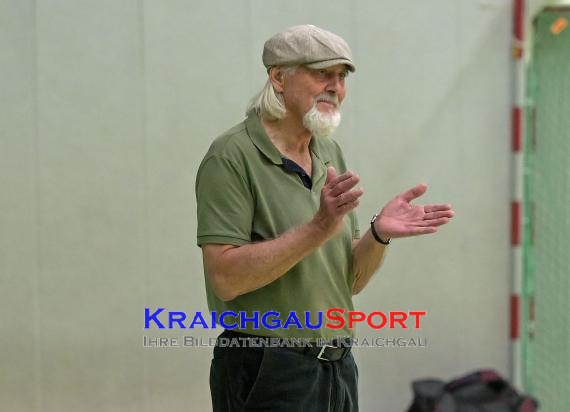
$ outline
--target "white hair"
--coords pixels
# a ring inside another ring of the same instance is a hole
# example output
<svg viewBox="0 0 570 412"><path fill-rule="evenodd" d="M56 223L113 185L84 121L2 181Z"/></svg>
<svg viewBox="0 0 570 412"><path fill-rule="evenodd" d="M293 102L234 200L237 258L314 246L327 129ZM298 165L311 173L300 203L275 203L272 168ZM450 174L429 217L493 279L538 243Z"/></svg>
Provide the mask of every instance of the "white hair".
<svg viewBox="0 0 570 412"><path fill-rule="evenodd" d="M322 113L316 107L318 101L339 101L336 99L328 98L324 95L320 95L312 107L303 117L303 124L306 129L310 131L313 136L317 138L328 136L337 128L341 120L341 113L336 109L332 114Z"/></svg>
<svg viewBox="0 0 570 412"><path fill-rule="evenodd" d="M258 115L265 115L270 120L276 120L283 119L286 113L286 109L283 103L281 94L276 92L275 91L269 78L268 78L262 90L250 100L247 106L246 113L250 112L251 110L255 110ZM299 66L286 66L281 68L285 75L293 75Z"/></svg>

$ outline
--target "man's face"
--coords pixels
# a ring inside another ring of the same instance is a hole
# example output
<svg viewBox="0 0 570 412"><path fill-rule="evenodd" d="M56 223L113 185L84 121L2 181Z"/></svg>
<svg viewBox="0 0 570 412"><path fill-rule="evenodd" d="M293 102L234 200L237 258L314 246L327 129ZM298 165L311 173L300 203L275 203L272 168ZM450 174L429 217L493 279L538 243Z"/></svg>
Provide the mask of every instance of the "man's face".
<svg viewBox="0 0 570 412"><path fill-rule="evenodd" d="M304 115L310 111L313 106L322 114L326 115L328 114L332 115L336 113L346 94L345 83L345 78L348 72L347 68L343 63L323 69L311 69L306 67L300 66L293 75L286 76L284 80L282 93L286 109L288 113L302 121Z"/></svg>

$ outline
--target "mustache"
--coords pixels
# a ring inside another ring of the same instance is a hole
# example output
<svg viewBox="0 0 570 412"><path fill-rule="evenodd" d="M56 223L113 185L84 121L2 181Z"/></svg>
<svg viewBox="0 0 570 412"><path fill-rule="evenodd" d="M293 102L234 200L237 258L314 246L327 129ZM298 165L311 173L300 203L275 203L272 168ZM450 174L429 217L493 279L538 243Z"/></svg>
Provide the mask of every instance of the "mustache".
<svg viewBox="0 0 570 412"><path fill-rule="evenodd" d="M318 96L315 100L315 104L319 102L326 102L333 103L338 108L339 104L338 96L329 94L327 93L323 93Z"/></svg>

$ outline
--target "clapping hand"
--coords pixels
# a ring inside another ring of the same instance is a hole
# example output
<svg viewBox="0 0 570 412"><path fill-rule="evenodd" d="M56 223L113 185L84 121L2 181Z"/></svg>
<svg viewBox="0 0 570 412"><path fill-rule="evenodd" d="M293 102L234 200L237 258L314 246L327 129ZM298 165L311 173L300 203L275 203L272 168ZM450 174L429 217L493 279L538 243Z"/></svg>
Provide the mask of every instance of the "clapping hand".
<svg viewBox="0 0 570 412"><path fill-rule="evenodd" d="M427 184L420 184L400 194L387 203L379 214L375 222L375 228L382 238L399 238L433 233L437 232L437 227L448 223L450 219L454 216L454 212L449 204L413 205L410 202L424 194L427 190Z"/></svg>

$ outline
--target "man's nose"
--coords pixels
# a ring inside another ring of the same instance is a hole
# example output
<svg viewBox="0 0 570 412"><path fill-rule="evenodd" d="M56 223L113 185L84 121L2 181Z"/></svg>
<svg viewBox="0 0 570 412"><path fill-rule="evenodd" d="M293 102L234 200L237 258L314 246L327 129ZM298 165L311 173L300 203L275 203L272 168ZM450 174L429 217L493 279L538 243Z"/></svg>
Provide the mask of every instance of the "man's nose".
<svg viewBox="0 0 570 412"><path fill-rule="evenodd" d="M327 84L326 90L327 92L337 94L340 89L342 86L341 78L340 75L333 75L329 77Z"/></svg>

